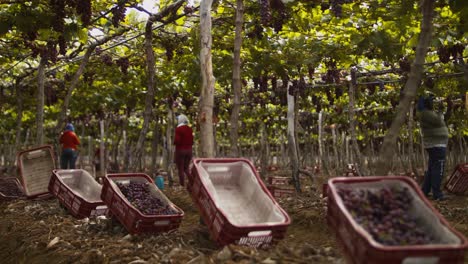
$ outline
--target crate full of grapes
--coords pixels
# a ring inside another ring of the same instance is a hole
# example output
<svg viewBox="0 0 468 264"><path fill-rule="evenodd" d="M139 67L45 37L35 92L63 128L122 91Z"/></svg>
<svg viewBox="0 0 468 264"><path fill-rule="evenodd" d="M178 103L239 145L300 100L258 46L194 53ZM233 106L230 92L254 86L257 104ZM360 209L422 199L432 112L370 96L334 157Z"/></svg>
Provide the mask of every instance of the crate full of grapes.
<svg viewBox="0 0 468 264"><path fill-rule="evenodd" d="M20 199L24 197L24 194L22 190L21 185L16 177L5 177L1 178L0 176L0 201L7 201L16 199Z"/></svg>
<svg viewBox="0 0 468 264"><path fill-rule="evenodd" d="M209 230L211 237L220 247L231 243L253 247L264 248L271 246L283 238L290 223L290 219L288 215L279 205L263 183L254 167L248 159L217 159L202 158L194 159L191 174L191 181L193 185L188 189L198 208L203 219Z"/></svg>
<svg viewBox="0 0 468 264"><path fill-rule="evenodd" d="M169 200L156 186L153 181L148 175L141 173L117 173L115 174L107 174L104 178L101 196L102 200L108 205L110 214L118 220L127 230L130 234L151 233L157 233L169 231L178 228L184 215L183 211Z"/></svg>
<svg viewBox="0 0 468 264"><path fill-rule="evenodd" d="M381 264L396 263L427 263L450 264L463 263L465 252L468 247L468 241L464 236L452 228L448 223L423 195L415 181L408 177L396 176L385 176L383 177L361 177L347 178L341 177L330 179L328 183L328 203L327 220L330 227L334 231L348 263L377 263Z"/></svg>
<svg viewBox="0 0 468 264"><path fill-rule="evenodd" d="M55 161L53 147L49 145L47 145L21 151L17 155L17 163L19 175L26 198L49 197L51 196L48 190L48 187L52 172L55 168Z"/></svg>
<svg viewBox="0 0 468 264"><path fill-rule="evenodd" d="M55 196L59 201L74 217L78 218L93 217L107 214L109 208L104 203L100 197L102 189L102 187L86 170L78 169L72 170L54 170L50 180L48 188L51 194Z"/></svg>
<svg viewBox="0 0 468 264"><path fill-rule="evenodd" d="M459 164L454 170L452 174L448 179L445 186L448 191L457 194L468 194L468 163L464 163L466 164Z"/></svg>

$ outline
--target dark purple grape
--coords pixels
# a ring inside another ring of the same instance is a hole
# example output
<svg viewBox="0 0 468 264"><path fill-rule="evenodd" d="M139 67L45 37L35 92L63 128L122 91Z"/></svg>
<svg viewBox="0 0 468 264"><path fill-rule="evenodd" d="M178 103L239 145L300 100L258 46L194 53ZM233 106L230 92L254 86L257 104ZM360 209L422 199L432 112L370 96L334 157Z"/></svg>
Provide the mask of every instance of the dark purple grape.
<svg viewBox="0 0 468 264"><path fill-rule="evenodd" d="M152 195L150 191L150 182L134 182L132 181L128 184L122 184L121 182L117 182L117 185L121 191L130 203L142 213L148 215L171 215L178 214L178 212L170 207L169 204L165 203L160 199Z"/></svg>
<svg viewBox="0 0 468 264"><path fill-rule="evenodd" d="M363 226L365 230L369 232L375 240L385 245L411 245L430 244L435 241L426 231L409 212L412 198L409 192L408 188L385 188L377 190L359 189L338 189L338 193L342 199L345 206L350 212L356 222Z"/></svg>

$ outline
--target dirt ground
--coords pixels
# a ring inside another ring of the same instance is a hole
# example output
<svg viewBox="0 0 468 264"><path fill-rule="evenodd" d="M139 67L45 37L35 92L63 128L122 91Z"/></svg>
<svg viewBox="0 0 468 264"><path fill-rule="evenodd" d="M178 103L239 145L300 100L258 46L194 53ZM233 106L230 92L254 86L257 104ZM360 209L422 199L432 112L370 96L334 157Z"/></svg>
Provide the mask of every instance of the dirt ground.
<svg viewBox="0 0 468 264"><path fill-rule="evenodd" d="M208 230L199 224L199 214L186 190L179 187L167 188L163 191L171 201L181 208L185 213L181 226L177 230L157 235L130 235L117 221L104 217L77 220L63 208L55 198L36 200L18 199L0 202L0 263L152 263L262 263L266 264L283 263L344 263L344 258L336 243L334 233L329 228L326 221L326 198L321 198L321 187L325 179L320 179L313 184L304 180L304 192L277 200L293 221L288 229L286 237L273 247L263 250L233 245L220 248L210 239ZM446 202L431 202L456 230L468 237L468 196L450 196Z"/></svg>

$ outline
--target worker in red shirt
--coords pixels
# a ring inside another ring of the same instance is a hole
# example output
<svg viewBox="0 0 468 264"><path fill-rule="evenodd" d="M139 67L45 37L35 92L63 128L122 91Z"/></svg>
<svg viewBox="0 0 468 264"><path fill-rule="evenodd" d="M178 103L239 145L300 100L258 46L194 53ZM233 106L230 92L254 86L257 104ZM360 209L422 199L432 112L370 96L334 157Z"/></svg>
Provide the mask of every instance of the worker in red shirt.
<svg viewBox="0 0 468 264"><path fill-rule="evenodd" d="M179 178L179 182L182 187L185 183L185 176L189 173L188 169L192 156L193 132L192 128L188 124L188 119L186 115L181 114L177 116L177 122L178 124L175 130L174 144L175 146L175 155L174 159L178 170Z"/></svg>
<svg viewBox="0 0 468 264"><path fill-rule="evenodd" d="M65 128L64 131L60 137L60 143L62 147L61 161L61 169L75 169L75 164L77 156L77 147L80 143L80 142L77 136L74 132L74 126L70 123L68 123Z"/></svg>

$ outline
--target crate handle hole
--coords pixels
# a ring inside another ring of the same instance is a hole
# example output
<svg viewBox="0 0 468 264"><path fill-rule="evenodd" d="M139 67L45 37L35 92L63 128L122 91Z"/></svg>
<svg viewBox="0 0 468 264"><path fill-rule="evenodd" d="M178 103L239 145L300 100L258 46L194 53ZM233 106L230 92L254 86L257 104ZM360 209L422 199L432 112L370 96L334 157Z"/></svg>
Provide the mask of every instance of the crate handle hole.
<svg viewBox="0 0 468 264"><path fill-rule="evenodd" d="M253 231L248 233L248 237L253 237L268 236L272 234L271 230L266 230L262 231Z"/></svg>
<svg viewBox="0 0 468 264"><path fill-rule="evenodd" d="M35 150L37 151L32 151L28 153L27 158L29 159L33 159L38 158L44 156L45 156L45 152L42 150Z"/></svg>
<svg viewBox="0 0 468 264"><path fill-rule="evenodd" d="M439 257L406 257L402 262L402 264L435 264L439 263Z"/></svg>
<svg viewBox="0 0 468 264"><path fill-rule="evenodd" d="M98 206L94 209L97 210L106 210L108 208L107 205L101 205L99 206Z"/></svg>
<svg viewBox="0 0 468 264"><path fill-rule="evenodd" d="M166 221L156 221L153 223L155 227L156 226L164 226L169 224L171 222L168 220L164 220Z"/></svg>

